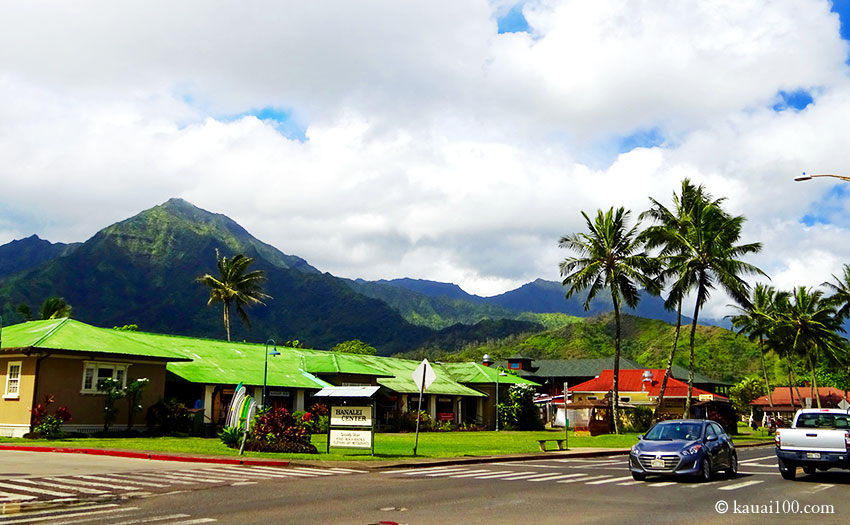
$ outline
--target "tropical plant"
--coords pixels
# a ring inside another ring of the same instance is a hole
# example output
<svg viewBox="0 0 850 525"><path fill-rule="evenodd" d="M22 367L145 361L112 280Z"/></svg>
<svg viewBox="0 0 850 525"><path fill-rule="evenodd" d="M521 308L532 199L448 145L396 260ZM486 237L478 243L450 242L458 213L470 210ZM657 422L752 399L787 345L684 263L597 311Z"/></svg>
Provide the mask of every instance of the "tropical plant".
<svg viewBox="0 0 850 525"><path fill-rule="evenodd" d="M45 320L70 317L72 308L63 298L57 297L50 297L44 301L40 310L41 319Z"/></svg>
<svg viewBox="0 0 850 525"><path fill-rule="evenodd" d="M841 276L832 275L834 282L825 282L821 284L833 293L827 300L830 305L837 309L836 314L840 319L845 320L850 316L850 265L844 264Z"/></svg>
<svg viewBox="0 0 850 525"><path fill-rule="evenodd" d="M33 319L32 315L32 311L29 305L21 303L16 308L16 312L22 315L25 321L30 321Z"/></svg>
<svg viewBox="0 0 850 525"><path fill-rule="evenodd" d="M104 393L104 426L103 433L109 432L109 427L114 423L117 417L118 410L115 406L115 403L124 396L124 391L119 380L111 378L103 378L98 381L96 386L98 391Z"/></svg>
<svg viewBox="0 0 850 525"><path fill-rule="evenodd" d="M773 407L771 388L765 360L765 340L770 338L777 322L777 304L782 305L787 301L787 292L777 292L773 287L759 283L754 289L748 306L730 305L741 313L729 317L737 333L745 335L752 341L758 340L764 383L770 407Z"/></svg>
<svg viewBox="0 0 850 525"><path fill-rule="evenodd" d="M749 306L749 285L743 280L742 275L767 275L756 266L742 261L740 257L760 251L761 243L739 244L744 217L727 215L716 202L695 201L688 218L689 224L685 230L670 230L666 241L671 247L671 252L666 261L667 272L673 276L670 294L676 297L683 297L695 290L696 296L689 341L689 365L688 394L685 401L684 417L690 417L695 367L694 353L696 329L701 309L710 297L711 291L719 287L737 302L745 307Z"/></svg>
<svg viewBox="0 0 850 525"><path fill-rule="evenodd" d="M655 225L649 227L640 234L648 249L660 248L659 261L663 266L671 255L683 252L685 248L677 241L677 234L686 235L692 224L691 213L697 206L703 206L708 202L719 206L724 199L713 200L702 185L695 187L686 177L681 184L681 193L673 195L673 210L669 209L650 196L651 208L640 215L641 220L648 218L654 221ZM667 360L666 367L652 421L657 421L661 414L661 409L669 378L672 374L672 369L681 329L683 292L681 289L674 289L669 293L664 305L669 310L676 309L677 319L673 342ZM660 284L674 279L676 275L672 269L664 268L658 278Z"/></svg>
<svg viewBox="0 0 850 525"><path fill-rule="evenodd" d="M140 401L145 389L149 383L149 379L145 378L140 378L133 381L126 386L124 393L128 401L128 414L127 429L128 431L132 429L135 414L139 413L143 408Z"/></svg>
<svg viewBox="0 0 850 525"><path fill-rule="evenodd" d="M757 377L747 377L738 382L730 388L730 400L737 413L741 415L748 414L752 415L753 410L750 403L757 398L763 395L766 387L762 379Z"/></svg>
<svg viewBox="0 0 850 525"><path fill-rule="evenodd" d="M822 407L818 393L816 364L823 358L828 356L834 359L843 361L842 357L846 357L846 343L839 334L844 332L840 317L830 301L825 299L822 292L818 290L810 290L804 286L795 287L788 301L784 302L779 312L776 330L783 334L785 340L791 343L790 349L810 366L812 395L816 400L818 408Z"/></svg>
<svg viewBox="0 0 850 525"><path fill-rule="evenodd" d="M499 411L502 427L507 430L542 430L544 426L537 408L534 403L534 397L535 391L534 387L528 384L513 384L508 388L507 401L500 404Z"/></svg>
<svg viewBox="0 0 850 525"><path fill-rule="evenodd" d="M62 438L66 435L61 429L62 424L72 419L69 409L65 406L61 406L56 409L53 414L49 414L49 407L54 401L54 396L48 392L44 397L44 401L35 405L31 410L32 416L33 434L39 438L52 439Z"/></svg>
<svg viewBox="0 0 850 525"><path fill-rule="evenodd" d="M265 280L265 273L261 270L248 271L248 268L255 260L240 253L230 258L222 257L216 249L216 260L219 276L206 274L196 279L210 289L210 295L207 306L219 302L223 303L223 321L226 332L227 340L231 341L231 332L230 313L231 305L235 303L237 312L246 326L250 327L250 321L244 307L258 304L265 305L262 300L272 298L262 291L261 283Z"/></svg>
<svg viewBox="0 0 850 525"><path fill-rule="evenodd" d="M377 351L375 347L356 339L355 340L345 341L334 346L330 351L345 353L363 355L377 355Z"/></svg>
<svg viewBox="0 0 850 525"><path fill-rule="evenodd" d="M618 413L619 405L619 372L621 345L621 325L620 313L622 303L635 309L640 299L638 284L654 293L657 287L651 276L656 270L656 262L643 251L643 243L638 240L638 226L628 227L630 212L621 207L616 210L612 207L606 212L599 210L593 221L582 211L589 232L562 236L558 246L574 251L578 256L565 258L560 265L563 286L569 286L566 296L567 300L579 290L588 290L584 308L589 311L591 301L601 292L606 290L610 293L614 309L615 321L615 348L613 382L613 412L614 432L619 433Z"/></svg>

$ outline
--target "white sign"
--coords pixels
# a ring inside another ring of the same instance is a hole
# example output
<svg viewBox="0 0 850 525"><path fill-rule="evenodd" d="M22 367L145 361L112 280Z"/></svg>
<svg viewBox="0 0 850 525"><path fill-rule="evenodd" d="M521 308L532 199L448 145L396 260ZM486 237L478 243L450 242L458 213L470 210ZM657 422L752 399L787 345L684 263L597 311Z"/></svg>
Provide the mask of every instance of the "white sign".
<svg viewBox="0 0 850 525"><path fill-rule="evenodd" d="M436 378L436 374L427 359L424 359L417 369L412 373L412 378L420 392L422 392L430 386Z"/></svg>
<svg viewBox="0 0 850 525"><path fill-rule="evenodd" d="M842 399L838 404L838 408L845 410L846 410L850 409L850 403L849 403L844 399Z"/></svg>
<svg viewBox="0 0 850 525"><path fill-rule="evenodd" d="M330 446L338 448L347 448L368 449L372 449L372 432L369 430L354 430L330 429Z"/></svg>
<svg viewBox="0 0 850 525"><path fill-rule="evenodd" d="M361 427L368 426L372 426L372 406L333 406L330 415L330 426L356 426Z"/></svg>

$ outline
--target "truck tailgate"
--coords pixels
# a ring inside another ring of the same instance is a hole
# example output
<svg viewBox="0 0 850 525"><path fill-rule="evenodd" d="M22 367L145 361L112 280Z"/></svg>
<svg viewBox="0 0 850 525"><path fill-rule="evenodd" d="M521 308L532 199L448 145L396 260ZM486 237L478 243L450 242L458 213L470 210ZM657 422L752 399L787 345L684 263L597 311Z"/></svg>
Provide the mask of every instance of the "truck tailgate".
<svg viewBox="0 0 850 525"><path fill-rule="evenodd" d="M845 438L845 431L843 430L816 428L807 429L797 428L798 429L780 429L780 447L782 450L795 451L811 451L834 452L842 453L846 451Z"/></svg>

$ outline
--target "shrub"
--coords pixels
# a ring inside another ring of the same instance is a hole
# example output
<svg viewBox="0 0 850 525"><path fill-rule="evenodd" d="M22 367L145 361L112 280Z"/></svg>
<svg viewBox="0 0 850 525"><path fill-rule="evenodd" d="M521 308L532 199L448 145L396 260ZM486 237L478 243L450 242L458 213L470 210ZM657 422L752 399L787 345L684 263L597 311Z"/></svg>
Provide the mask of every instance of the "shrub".
<svg viewBox="0 0 850 525"><path fill-rule="evenodd" d="M31 410L33 421L33 431L30 437L52 439L56 439L68 435L61 430L61 425L71 420L71 414L67 407L63 406L57 408L52 416L48 412L48 408L54 401L53 395L48 393L45 396L44 402L38 404Z"/></svg>
<svg viewBox="0 0 850 525"><path fill-rule="evenodd" d="M231 448L235 448L240 445L243 433L241 429L242 428L226 427L217 435L220 439L227 447Z"/></svg>
<svg viewBox="0 0 850 525"><path fill-rule="evenodd" d="M147 428L150 433L163 435L178 434L186 434L190 432L193 420L192 415L184 404L178 402L174 399L170 399L164 400L162 399L148 409L146 417Z"/></svg>
<svg viewBox="0 0 850 525"><path fill-rule="evenodd" d="M542 430L544 427L537 408L534 404L534 389L531 385L525 384L512 384L508 390L508 402L499 404L499 414L501 422L505 429L516 430Z"/></svg>
<svg viewBox="0 0 850 525"><path fill-rule="evenodd" d="M318 453L317 449L310 442L312 431L312 413L301 413L298 419L285 408L273 409L269 408L260 411L255 417L246 444L246 449L254 451L302 453Z"/></svg>
<svg viewBox="0 0 850 525"><path fill-rule="evenodd" d="M635 408L622 410L620 413L620 420L622 424L622 428L624 432L644 432L648 430L651 425L653 414L653 409L645 406L636 406Z"/></svg>

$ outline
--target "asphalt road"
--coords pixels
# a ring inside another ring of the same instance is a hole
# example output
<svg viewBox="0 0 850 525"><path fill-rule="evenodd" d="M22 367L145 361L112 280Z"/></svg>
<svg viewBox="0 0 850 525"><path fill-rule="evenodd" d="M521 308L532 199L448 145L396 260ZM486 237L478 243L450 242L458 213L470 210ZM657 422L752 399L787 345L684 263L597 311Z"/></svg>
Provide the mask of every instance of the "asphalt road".
<svg viewBox="0 0 850 525"><path fill-rule="evenodd" d="M220 479L218 483L187 486L146 497L134 497L125 501L97 503L40 517L42 522L69 523L209 523L325 523L364 524L384 522L409 523L529 523L762 523L767 519L776 523L847 523L850 519L850 472L836 471L810 476L798 474L798 482L785 481L779 476L771 446L739 450L740 475L730 480L721 474L709 484L677 479L650 478L647 482L634 482L627 471L625 456L593 459L565 458L349 474L345 475L284 476L289 469L280 469L280 476L251 479ZM15 515L0 519L0 523L22 523Z"/></svg>

